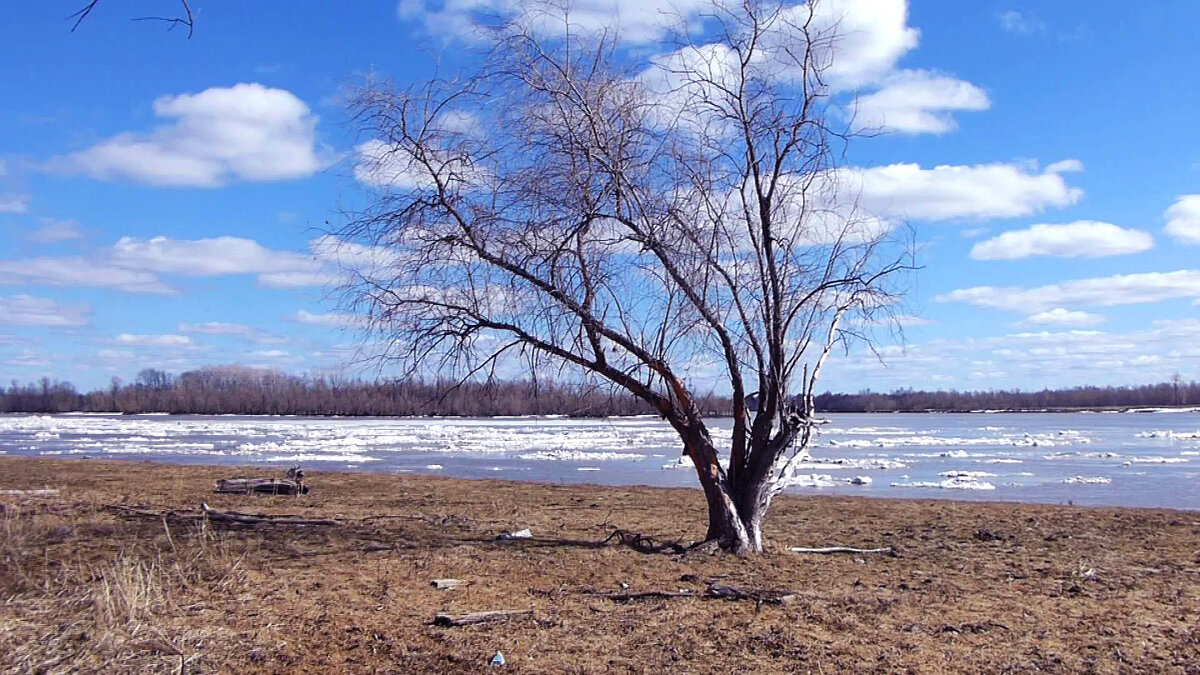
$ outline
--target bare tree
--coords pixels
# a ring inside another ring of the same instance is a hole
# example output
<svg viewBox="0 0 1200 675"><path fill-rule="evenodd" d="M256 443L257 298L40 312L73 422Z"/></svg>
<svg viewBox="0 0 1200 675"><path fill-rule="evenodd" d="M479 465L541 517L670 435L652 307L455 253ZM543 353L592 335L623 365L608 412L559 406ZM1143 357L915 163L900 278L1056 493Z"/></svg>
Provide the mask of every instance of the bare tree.
<svg viewBox="0 0 1200 675"><path fill-rule="evenodd" d="M483 71L465 80L439 80L405 92L371 83L352 102L366 137L356 175L376 188L371 208L355 215L341 234L359 254L347 302L390 340L388 356L415 372L450 367L465 375L488 372L519 354L601 378L648 402L678 432L708 501L707 540L736 553L762 551L762 520L814 437L813 387L831 349L858 336L896 303L895 276L910 266L908 249L890 239L884 222L859 212L835 160L847 135L834 129L839 116L823 76L836 49L836 25L816 21L813 2L792 8L748 2L714 6L701 43L680 32L671 53L637 66L610 33L584 33L571 26L569 13L531 12L503 29ZM724 382L734 399L732 439L718 447L697 405L697 388L713 378Z"/></svg>

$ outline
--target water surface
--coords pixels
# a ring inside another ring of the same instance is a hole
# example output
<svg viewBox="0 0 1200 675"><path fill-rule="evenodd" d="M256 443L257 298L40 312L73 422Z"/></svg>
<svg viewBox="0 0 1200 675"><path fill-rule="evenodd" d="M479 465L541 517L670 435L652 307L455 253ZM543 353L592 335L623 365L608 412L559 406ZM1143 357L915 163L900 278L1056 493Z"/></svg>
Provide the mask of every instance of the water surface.
<svg viewBox="0 0 1200 675"><path fill-rule="evenodd" d="M153 459L178 462L279 466L301 463L308 470L357 468L468 477L582 483L690 486L697 483L689 463L680 461L681 444L668 425L656 417L630 417L599 420L556 417L468 419L456 418L340 418L67 414L63 415L0 415L0 454L63 457ZM789 492L894 497L934 497L1096 505L1157 506L1200 510L1200 412L1105 413L833 414L810 449L811 459L797 465ZM714 418L710 423L714 439L723 447L729 444L731 420Z"/></svg>

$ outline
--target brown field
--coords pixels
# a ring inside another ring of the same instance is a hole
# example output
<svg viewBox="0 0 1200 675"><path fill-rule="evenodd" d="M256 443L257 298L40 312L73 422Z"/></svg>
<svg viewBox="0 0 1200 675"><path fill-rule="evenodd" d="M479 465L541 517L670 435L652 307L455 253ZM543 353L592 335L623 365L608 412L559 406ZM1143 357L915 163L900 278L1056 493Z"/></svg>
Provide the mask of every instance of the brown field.
<svg viewBox="0 0 1200 675"><path fill-rule="evenodd" d="M816 497L781 497L768 522L771 551L762 556L644 553L625 545L595 545L617 527L668 541L702 536L703 502L694 490L585 487L310 471L308 497L263 497L212 495L214 478L263 473L206 466L0 458L0 489L57 488L58 496L0 496L0 669L9 672L480 672L499 649L513 672L1109 672L1200 673L1200 512ZM341 519L338 527L230 526L122 515L109 504L153 510L197 509L203 500L216 509ZM449 628L430 625L435 614L497 609L534 611L504 622ZM746 590L794 590L784 605L703 598L712 581ZM793 554L785 547L830 545L895 546L898 557ZM617 601L591 592L621 591L691 591L698 596ZM497 532L531 527L534 540L496 541ZM455 590L435 590L430 580L449 576L469 583Z"/></svg>

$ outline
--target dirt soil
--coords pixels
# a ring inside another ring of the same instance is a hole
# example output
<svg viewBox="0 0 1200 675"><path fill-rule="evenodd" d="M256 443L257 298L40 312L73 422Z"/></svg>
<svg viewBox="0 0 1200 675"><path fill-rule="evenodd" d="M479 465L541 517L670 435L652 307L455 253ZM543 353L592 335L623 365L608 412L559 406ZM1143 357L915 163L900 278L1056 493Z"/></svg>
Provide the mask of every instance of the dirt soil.
<svg viewBox="0 0 1200 675"><path fill-rule="evenodd" d="M617 528L665 542L700 539L705 521L700 491L683 489L583 487L312 470L306 478L312 493L296 498L212 494L216 478L278 475L282 472L147 463L0 458L0 491L52 488L59 494L0 494L0 669L9 672L481 672L499 650L511 672L731 672L999 672L1200 673L1200 512L830 497L780 497L768 520L769 553L758 555L647 553L616 542L598 544ZM140 515L110 507L116 505L149 511L198 510L202 502L221 510L339 520L340 526L229 525ZM436 613L461 614L489 610L533 610L504 621L461 627L431 625ZM712 582L746 591L786 591L785 603L711 599L704 594ZM787 546L895 547L898 556L795 554ZM688 592L624 601L602 593ZM530 528L534 539L503 541L499 532ZM447 578L466 582L454 590L437 590L431 580Z"/></svg>

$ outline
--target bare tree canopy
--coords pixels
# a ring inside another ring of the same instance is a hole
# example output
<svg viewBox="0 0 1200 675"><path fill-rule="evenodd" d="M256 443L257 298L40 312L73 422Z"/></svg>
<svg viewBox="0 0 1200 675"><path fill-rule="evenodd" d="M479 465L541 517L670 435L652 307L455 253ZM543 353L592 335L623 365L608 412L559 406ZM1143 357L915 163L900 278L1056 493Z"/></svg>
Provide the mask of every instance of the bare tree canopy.
<svg viewBox="0 0 1200 675"><path fill-rule="evenodd" d="M813 388L830 352L896 307L898 274L911 267L909 248L894 240L887 222L858 210L847 174L836 167L849 123L833 105L823 75L836 56L837 22L819 21L813 6L747 3L714 6L704 22L703 40L679 29L670 53L639 64L621 49L613 33L590 34L572 28L569 12L542 7L499 29L486 66L469 79L435 81L404 91L371 83L352 102L365 137L356 177L374 186L373 203L340 233L361 253L348 301L391 341L390 357L412 370L455 367L465 374L483 372L518 354L601 378L650 403L679 434L709 502L708 539L735 553L762 551L762 520L814 437ZM718 448L696 404L697 380L715 380L734 397L732 438Z"/></svg>

